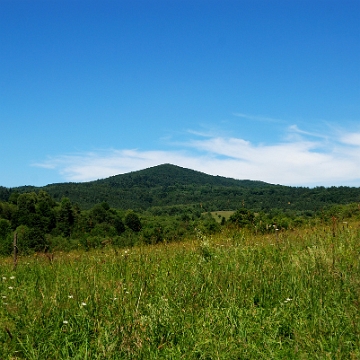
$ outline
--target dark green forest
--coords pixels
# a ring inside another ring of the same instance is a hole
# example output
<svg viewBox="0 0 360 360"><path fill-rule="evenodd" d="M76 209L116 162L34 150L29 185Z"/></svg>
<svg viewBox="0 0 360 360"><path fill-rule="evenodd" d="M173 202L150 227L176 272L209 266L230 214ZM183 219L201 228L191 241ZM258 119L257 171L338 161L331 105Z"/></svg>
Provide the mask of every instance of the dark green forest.
<svg viewBox="0 0 360 360"><path fill-rule="evenodd" d="M312 189L273 185L258 181L238 180L209 175L167 164L140 171L85 183L71 183L55 184L39 187L27 186L9 189L0 187L0 254L11 254L14 233L18 238L20 252L67 250L82 248L87 249L105 246L129 247L139 243L150 244L166 241L179 241L185 237L193 237L202 234L213 234L221 231L225 227L245 228L253 232L266 233L303 226L311 226L319 221L331 224L338 223L352 217L358 219L360 212L360 189L345 187L319 187Z"/></svg>
<svg viewBox="0 0 360 360"><path fill-rule="evenodd" d="M168 164L164 164L143 170L115 176L100 180L82 183L67 183L51 184L43 187L25 186L8 189L0 186L0 200L8 201L18 193L46 191L56 201L61 201L62 197L67 197L82 209L89 209L100 202L106 202L113 208L125 210L130 209L137 211L151 210L155 212L176 212L176 207L191 206L201 206L204 211L235 210L241 207L245 207L255 211L268 211L275 209L301 211L317 211L327 206L337 204L347 204L353 202L360 202L360 188L350 187L318 187L312 188L275 185L259 181L245 180L239 180L209 175L196 171Z"/></svg>

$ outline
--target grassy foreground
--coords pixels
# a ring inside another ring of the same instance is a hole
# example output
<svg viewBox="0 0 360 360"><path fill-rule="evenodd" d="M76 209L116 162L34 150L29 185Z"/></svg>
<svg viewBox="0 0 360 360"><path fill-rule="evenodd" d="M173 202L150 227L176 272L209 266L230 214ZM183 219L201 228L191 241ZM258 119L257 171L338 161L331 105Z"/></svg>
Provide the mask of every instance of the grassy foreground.
<svg viewBox="0 0 360 360"><path fill-rule="evenodd" d="M356 224L339 229L334 238L331 230L320 227L270 235L257 236L240 232L227 232L212 238L206 238L200 234L197 240L174 244L151 246L126 250L107 249L87 252L56 253L52 263L40 255L20 258L16 271L12 270L11 259L1 259L0 272L0 359L258 359L360 359L360 231Z"/></svg>

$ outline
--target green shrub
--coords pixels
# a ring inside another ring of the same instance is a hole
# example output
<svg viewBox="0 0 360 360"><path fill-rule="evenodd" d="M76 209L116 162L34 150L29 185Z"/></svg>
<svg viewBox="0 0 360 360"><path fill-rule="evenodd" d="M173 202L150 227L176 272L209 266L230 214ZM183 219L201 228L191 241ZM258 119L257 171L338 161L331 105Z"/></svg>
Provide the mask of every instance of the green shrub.
<svg viewBox="0 0 360 360"><path fill-rule="evenodd" d="M40 229L36 228L30 228L25 225L20 225L16 230L17 235L18 239L18 248L21 253L27 253L35 251L43 251L49 248L49 244L44 233Z"/></svg>
<svg viewBox="0 0 360 360"><path fill-rule="evenodd" d="M138 232L142 229L142 225L139 217L135 212L131 211L129 211L125 216L125 225L130 229L136 232Z"/></svg>
<svg viewBox="0 0 360 360"><path fill-rule="evenodd" d="M0 219L0 254L3 255L7 255L11 253L13 248L12 245L13 244L12 233L11 225L9 221L4 219Z"/></svg>

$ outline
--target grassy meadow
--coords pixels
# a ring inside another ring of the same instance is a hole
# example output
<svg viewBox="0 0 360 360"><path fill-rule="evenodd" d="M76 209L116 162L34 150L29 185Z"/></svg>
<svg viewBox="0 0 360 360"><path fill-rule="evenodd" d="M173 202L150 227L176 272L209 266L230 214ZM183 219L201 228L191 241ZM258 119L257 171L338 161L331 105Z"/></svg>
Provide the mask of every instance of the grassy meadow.
<svg viewBox="0 0 360 360"><path fill-rule="evenodd" d="M360 359L360 231L358 223L350 223L339 226L333 235L333 228L319 225L313 228L279 232L268 235L256 235L238 230L225 230L220 234L207 238L199 232L197 238L180 243L163 244L125 249L107 248L85 252L57 253L50 259L41 254L19 258L18 266L14 272L11 258L0 258L0 359L236 359Z"/></svg>

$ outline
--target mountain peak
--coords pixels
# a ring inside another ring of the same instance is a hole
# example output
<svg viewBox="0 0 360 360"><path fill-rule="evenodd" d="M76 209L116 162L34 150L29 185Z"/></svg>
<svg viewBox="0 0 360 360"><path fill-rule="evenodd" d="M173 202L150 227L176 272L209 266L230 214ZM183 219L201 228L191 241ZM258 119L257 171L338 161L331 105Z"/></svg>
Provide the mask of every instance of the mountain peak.
<svg viewBox="0 0 360 360"><path fill-rule="evenodd" d="M107 183L122 185L126 185L135 184L139 186L143 185L148 186L169 186L177 184L180 185L203 185L207 184L215 186L244 186L246 182L246 186L259 186L270 185L263 182L246 180L238 180L219 176L215 176L194 170L167 163L151 167L145 169L124 174L116 175L106 179L96 181L96 182Z"/></svg>

